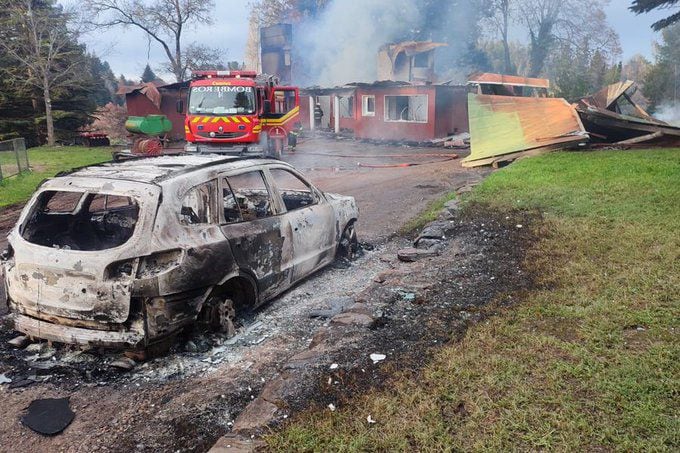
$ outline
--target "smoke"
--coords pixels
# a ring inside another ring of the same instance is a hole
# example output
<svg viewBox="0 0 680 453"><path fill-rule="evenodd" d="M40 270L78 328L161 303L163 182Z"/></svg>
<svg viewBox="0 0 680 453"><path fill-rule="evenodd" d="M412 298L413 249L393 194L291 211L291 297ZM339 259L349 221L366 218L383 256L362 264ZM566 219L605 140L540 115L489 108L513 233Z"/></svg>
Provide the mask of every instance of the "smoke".
<svg viewBox="0 0 680 453"><path fill-rule="evenodd" d="M654 115L655 117L672 125L680 127L680 102L668 102L664 103L657 107Z"/></svg>
<svg viewBox="0 0 680 453"><path fill-rule="evenodd" d="M334 86L352 82L371 82L377 79L377 54L380 47L385 44L409 40L431 40L449 43L448 47L438 49L436 55L436 68L445 80L454 78L463 79L469 69L469 63L476 65L474 49L478 36L478 23L482 13L477 4L482 0L331 0L324 10L295 26L294 35L295 81L302 85Z"/></svg>

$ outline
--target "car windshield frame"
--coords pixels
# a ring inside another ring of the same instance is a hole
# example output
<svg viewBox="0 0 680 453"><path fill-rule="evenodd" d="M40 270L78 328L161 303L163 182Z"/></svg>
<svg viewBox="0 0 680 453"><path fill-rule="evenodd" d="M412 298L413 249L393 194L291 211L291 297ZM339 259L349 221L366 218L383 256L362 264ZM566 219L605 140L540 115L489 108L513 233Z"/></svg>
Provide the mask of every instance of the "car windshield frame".
<svg viewBox="0 0 680 453"><path fill-rule="evenodd" d="M257 112L256 100L254 87L246 86L217 85L215 86L195 86L190 89L189 98L188 114L193 115L220 116L241 115L251 115ZM202 106L207 102L211 107Z"/></svg>

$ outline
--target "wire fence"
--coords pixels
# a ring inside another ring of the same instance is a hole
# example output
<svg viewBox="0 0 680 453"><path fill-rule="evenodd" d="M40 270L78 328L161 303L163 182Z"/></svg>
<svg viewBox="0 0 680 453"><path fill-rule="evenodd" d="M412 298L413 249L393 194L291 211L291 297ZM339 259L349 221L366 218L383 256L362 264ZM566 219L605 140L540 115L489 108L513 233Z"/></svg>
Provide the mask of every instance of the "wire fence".
<svg viewBox="0 0 680 453"><path fill-rule="evenodd" d="M23 172L29 171L29 162L24 139L21 138L4 141L0 141L0 182L5 178L17 175Z"/></svg>

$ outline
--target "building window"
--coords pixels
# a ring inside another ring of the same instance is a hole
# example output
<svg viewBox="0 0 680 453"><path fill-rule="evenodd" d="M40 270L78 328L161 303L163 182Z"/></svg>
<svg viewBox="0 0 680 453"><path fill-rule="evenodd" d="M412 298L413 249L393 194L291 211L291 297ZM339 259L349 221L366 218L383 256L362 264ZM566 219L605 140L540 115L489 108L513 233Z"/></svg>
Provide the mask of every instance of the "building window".
<svg viewBox="0 0 680 453"><path fill-rule="evenodd" d="M424 53L416 54L413 58L413 67L416 68L428 68L429 66L429 57L430 53L428 52L422 52Z"/></svg>
<svg viewBox="0 0 680 453"><path fill-rule="evenodd" d="M354 118L354 96L348 96L346 97L339 97L339 109L341 118Z"/></svg>
<svg viewBox="0 0 680 453"><path fill-rule="evenodd" d="M371 95L362 95L362 116L375 116L375 96Z"/></svg>
<svg viewBox="0 0 680 453"><path fill-rule="evenodd" d="M409 122L426 123L428 120L428 95L413 95L411 96L385 96L385 111L384 120L387 122Z"/></svg>

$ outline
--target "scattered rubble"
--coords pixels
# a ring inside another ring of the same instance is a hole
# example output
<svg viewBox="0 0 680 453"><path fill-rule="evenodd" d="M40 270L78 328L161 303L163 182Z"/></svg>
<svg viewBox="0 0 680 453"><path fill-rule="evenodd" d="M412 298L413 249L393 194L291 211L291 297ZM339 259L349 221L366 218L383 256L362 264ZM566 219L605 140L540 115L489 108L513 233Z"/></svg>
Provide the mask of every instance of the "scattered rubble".
<svg viewBox="0 0 680 453"><path fill-rule="evenodd" d="M28 336L20 335L8 341L8 344L13 347L21 349L24 348L30 344L30 339Z"/></svg>
<svg viewBox="0 0 680 453"><path fill-rule="evenodd" d="M373 353L369 356L373 363L373 364L377 364L378 363L386 358L386 356L385 354Z"/></svg>
<svg viewBox="0 0 680 453"><path fill-rule="evenodd" d="M677 146L680 142L680 127L674 126L653 117L633 100L637 87L633 81L625 81L613 84L603 88L593 95L580 99L574 106L580 117L593 142L624 146L644 143L646 145L653 144L671 146Z"/></svg>
<svg viewBox="0 0 680 453"><path fill-rule="evenodd" d="M128 371L132 370L137 364L134 360L128 357L124 356L110 363L110 367L117 368L121 370Z"/></svg>
<svg viewBox="0 0 680 453"><path fill-rule="evenodd" d="M464 167L487 165L498 166L521 157L533 156L554 150L581 147L587 144L604 144L625 147L639 144L673 146L680 144L680 128L654 118L633 100L637 88L633 81L618 82L603 88L595 94L583 98L571 105L564 99L547 97L550 84L547 79L534 79L496 74L474 74L467 84L477 88L475 92L468 93L468 106L471 154L461 162Z"/></svg>

